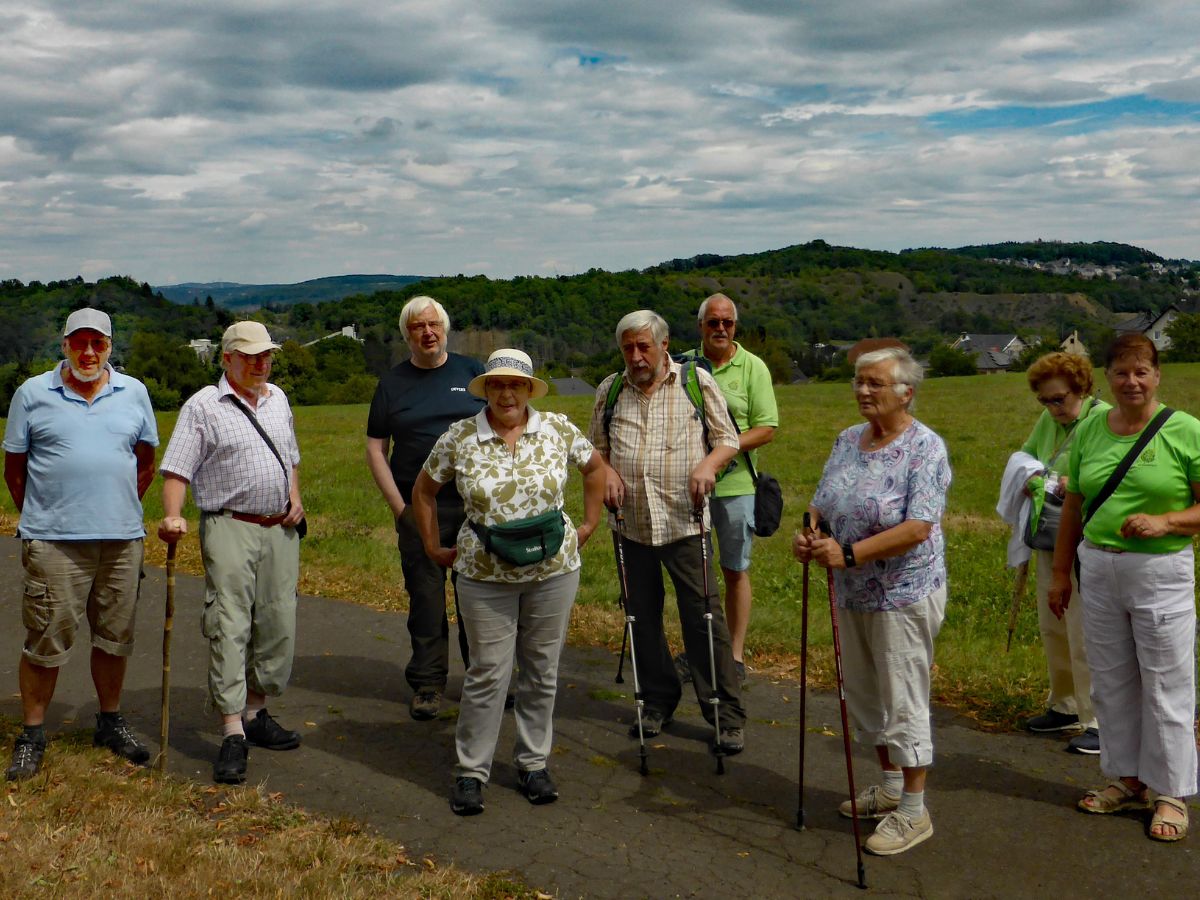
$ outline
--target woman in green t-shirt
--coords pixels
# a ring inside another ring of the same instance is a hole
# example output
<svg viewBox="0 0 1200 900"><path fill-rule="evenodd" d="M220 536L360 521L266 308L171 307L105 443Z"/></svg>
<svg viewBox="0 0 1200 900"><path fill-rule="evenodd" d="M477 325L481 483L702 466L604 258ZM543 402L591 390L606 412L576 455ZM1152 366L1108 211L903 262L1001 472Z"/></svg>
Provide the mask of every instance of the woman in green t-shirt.
<svg viewBox="0 0 1200 900"><path fill-rule="evenodd" d="M1195 635L1194 560L1191 536L1200 533L1200 423L1187 413L1174 412L1151 438L1108 499L1094 503L1119 465L1163 407L1156 398L1160 377L1156 346L1142 334L1125 334L1113 342L1106 357L1106 374L1116 405L1106 415L1090 417L1078 427L1069 462L1067 491L1055 554L1049 607L1061 617L1071 601L1071 570L1078 556L1086 645L1092 676L1092 697L1100 729L1101 769L1113 780L1103 788L1088 792L1077 804L1085 813L1106 813L1154 806L1148 836L1157 841L1176 841L1187 835L1188 815L1184 798L1197 792L1197 751L1193 727L1195 696Z"/></svg>
<svg viewBox="0 0 1200 900"><path fill-rule="evenodd" d="M1083 632L1083 614L1080 604L1070 607L1060 618L1052 614L1048 604L1054 550L1038 549L1033 552L1036 558L1036 589L1039 629L1046 657L1050 688L1046 711L1025 723L1029 730L1042 733L1082 730L1067 744L1069 752L1095 754L1100 752L1098 731L1090 697L1091 680ZM1093 367L1086 356L1053 351L1037 359L1026 371L1030 389L1044 409L1021 450L1045 464L1044 483L1040 477L1028 489L1046 490L1047 502L1060 503L1065 494L1066 472L1070 448L1077 427L1086 417L1104 413L1112 407L1093 396Z"/></svg>

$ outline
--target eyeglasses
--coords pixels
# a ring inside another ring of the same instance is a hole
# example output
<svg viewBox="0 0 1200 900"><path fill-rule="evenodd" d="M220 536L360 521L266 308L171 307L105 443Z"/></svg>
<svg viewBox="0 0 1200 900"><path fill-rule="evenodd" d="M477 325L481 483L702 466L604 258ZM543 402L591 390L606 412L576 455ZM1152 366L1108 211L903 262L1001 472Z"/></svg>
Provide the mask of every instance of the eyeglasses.
<svg viewBox="0 0 1200 900"><path fill-rule="evenodd" d="M89 348L97 353L102 353L110 347L109 339L104 337L88 338L80 336L72 335L67 338L68 345L76 352L83 352Z"/></svg>
<svg viewBox="0 0 1200 900"><path fill-rule="evenodd" d="M886 383L853 379L852 384L853 390L865 389L869 392L874 393L897 384L907 384L904 382L890 382Z"/></svg>
<svg viewBox="0 0 1200 900"><path fill-rule="evenodd" d="M1051 397L1044 397L1038 396L1037 399L1040 404L1047 407L1062 407L1071 395L1069 393Z"/></svg>
<svg viewBox="0 0 1200 900"><path fill-rule="evenodd" d="M407 325L407 329L413 333L419 333L426 330L436 333L441 333L444 329L443 323L439 321L410 321Z"/></svg>
<svg viewBox="0 0 1200 900"><path fill-rule="evenodd" d="M715 329L719 327L723 327L727 330L733 329L736 324L736 320L725 318L710 318L705 320L704 324L711 329Z"/></svg>

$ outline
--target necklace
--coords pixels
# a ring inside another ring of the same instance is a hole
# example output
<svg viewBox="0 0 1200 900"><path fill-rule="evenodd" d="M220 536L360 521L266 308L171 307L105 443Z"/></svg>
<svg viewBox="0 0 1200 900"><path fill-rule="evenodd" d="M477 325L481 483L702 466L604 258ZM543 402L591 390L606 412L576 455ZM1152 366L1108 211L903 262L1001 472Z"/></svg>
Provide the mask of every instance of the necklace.
<svg viewBox="0 0 1200 900"><path fill-rule="evenodd" d="M911 423L911 420L894 431L888 432L886 431L878 437L871 437L867 444L866 449L869 451L874 450L888 443L896 437L906 431Z"/></svg>

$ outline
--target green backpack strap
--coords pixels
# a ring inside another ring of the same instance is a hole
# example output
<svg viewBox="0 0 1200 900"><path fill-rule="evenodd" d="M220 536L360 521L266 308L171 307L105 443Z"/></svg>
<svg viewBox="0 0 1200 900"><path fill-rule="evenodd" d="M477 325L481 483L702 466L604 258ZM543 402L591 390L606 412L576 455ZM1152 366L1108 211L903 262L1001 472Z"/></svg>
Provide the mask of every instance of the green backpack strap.
<svg viewBox="0 0 1200 900"><path fill-rule="evenodd" d="M618 372L609 388L606 398L605 407L603 413L603 426L605 439L611 453L610 425L614 414L615 405L624 386L623 374Z"/></svg>

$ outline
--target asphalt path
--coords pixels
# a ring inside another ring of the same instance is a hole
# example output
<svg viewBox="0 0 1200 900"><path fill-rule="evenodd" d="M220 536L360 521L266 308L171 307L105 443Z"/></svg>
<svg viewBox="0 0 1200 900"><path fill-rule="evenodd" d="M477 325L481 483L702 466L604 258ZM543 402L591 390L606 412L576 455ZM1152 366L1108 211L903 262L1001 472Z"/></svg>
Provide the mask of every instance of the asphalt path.
<svg viewBox="0 0 1200 900"><path fill-rule="evenodd" d="M803 832L795 827L798 809L798 684L752 673L746 686L747 748L718 775L706 743L711 733L693 697L685 697L674 723L649 745L649 776L640 776L637 743L625 734L633 719L632 684L614 685L615 653L569 646L562 661L552 771L561 791L559 803L534 808L517 792L512 717L506 716L482 816L459 818L448 809L454 746L454 705L461 686L461 665L452 672L443 717L428 723L409 719L403 669L409 655L404 616L322 598L300 597L296 661L290 689L269 708L282 723L304 735L300 750L276 753L253 749L249 778L315 814L358 819L419 855L476 872L506 870L532 886L561 897L790 897L859 896L852 826L835 811L846 794L846 770L836 694L809 694ZM1148 840L1143 815L1094 816L1075 811L1083 790L1103 784L1097 758L1065 754L1065 738L981 732L947 709L935 710L935 763L926 794L935 836L906 854L883 859L864 854L867 889L876 896L976 898L1190 895L1200 877L1200 833L1172 846ZM205 645L199 632L203 579L178 576L173 646L169 771L208 784L220 740L217 715L205 709ZM161 569L147 569L123 706L132 726L157 753L165 576ZM6 684L0 714L20 716L16 669L21 645L19 543L6 537L0 540L0 577L6 582L6 628L0 630L0 676ZM78 647L61 675L47 722L49 733L90 726L97 708L84 649ZM854 748L856 785L871 784L878 771L870 748Z"/></svg>

